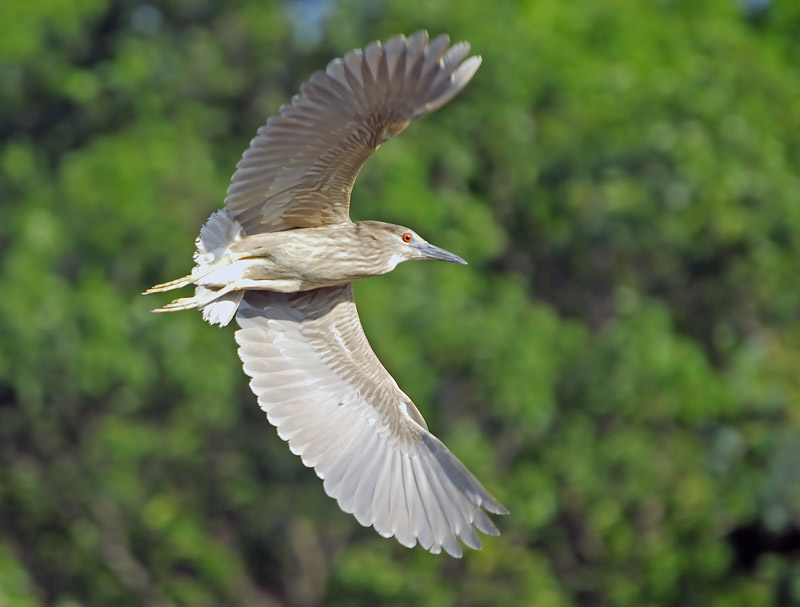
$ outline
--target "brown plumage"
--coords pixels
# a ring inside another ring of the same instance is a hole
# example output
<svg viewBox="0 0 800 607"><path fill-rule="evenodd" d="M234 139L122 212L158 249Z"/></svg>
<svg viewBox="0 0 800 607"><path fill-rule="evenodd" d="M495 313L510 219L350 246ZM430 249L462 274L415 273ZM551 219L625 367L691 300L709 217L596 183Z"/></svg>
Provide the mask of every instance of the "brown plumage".
<svg viewBox="0 0 800 607"><path fill-rule="evenodd" d="M237 318L239 354L259 403L291 450L324 481L324 490L361 523L410 547L418 543L432 552L463 553L458 539L476 550L481 545L474 529L493 535L498 532L484 511L503 514L507 511L431 433L418 410L377 359L362 330L353 298L352 281L389 272L399 263L416 259L435 259L466 264L460 257L432 245L408 228L375 221L352 222L349 217L350 192L361 166L378 145L402 131L410 121L443 105L465 86L480 65L480 57L467 57L469 44L450 45L445 35L428 42L427 32L420 32L408 38L398 36L335 60L301 87L301 93L261 127L236 168L224 208L211 216L198 237L194 270L186 276L151 288L146 293L161 292L195 284L195 296L174 301L156 312L200 308L208 323L224 325Z"/></svg>

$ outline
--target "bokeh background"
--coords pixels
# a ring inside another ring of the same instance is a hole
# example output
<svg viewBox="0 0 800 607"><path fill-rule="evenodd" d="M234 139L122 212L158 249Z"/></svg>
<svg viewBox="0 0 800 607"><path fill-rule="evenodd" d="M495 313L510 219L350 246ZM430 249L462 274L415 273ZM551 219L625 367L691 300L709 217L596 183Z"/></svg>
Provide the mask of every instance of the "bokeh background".
<svg viewBox="0 0 800 607"><path fill-rule="evenodd" d="M275 1L3 0L0 4L0 607L418 605L760 607L800 603L800 391L800 3L672 0L385 0ZM373 347L443 440L512 511L496 521L503 534L459 561L402 547L360 526L326 497L316 476L292 456L258 409L236 356L232 328L211 328L194 312L155 317L148 310L169 300L138 293L189 270L194 239L205 218L220 206L233 168L256 129L312 72L355 46L422 28L470 41L485 63L462 95L382 148L367 164L354 193L353 216L399 222L468 259L471 265L411 264L356 286L361 315Z"/></svg>

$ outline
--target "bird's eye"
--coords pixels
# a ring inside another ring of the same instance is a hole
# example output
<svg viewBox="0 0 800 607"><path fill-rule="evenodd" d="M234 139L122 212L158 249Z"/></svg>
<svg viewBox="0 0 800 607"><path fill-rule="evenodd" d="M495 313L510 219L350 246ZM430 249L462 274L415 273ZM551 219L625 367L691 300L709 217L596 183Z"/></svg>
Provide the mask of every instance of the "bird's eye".
<svg viewBox="0 0 800 607"><path fill-rule="evenodd" d="M413 238L412 234L408 232L407 232L402 235L402 240L407 243L411 242L411 241Z"/></svg>

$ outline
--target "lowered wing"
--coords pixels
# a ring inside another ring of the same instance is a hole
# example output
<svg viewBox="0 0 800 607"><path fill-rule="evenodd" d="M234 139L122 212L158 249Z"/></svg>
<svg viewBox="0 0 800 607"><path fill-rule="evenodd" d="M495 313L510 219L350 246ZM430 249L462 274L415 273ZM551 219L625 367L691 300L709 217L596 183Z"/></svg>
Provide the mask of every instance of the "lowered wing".
<svg viewBox="0 0 800 607"><path fill-rule="evenodd" d="M463 553L458 538L473 549L482 547L475 530L496 536L497 530L484 511L501 514L507 512L441 442L428 431L421 414L381 364L367 342L356 311L351 284L295 293L248 292L237 314L239 354L262 409L293 452L323 480L326 493L336 499L341 509L354 515L361 525L372 526L384 537L395 536L404 546L413 547L417 542L435 554L443 549L455 557Z"/></svg>

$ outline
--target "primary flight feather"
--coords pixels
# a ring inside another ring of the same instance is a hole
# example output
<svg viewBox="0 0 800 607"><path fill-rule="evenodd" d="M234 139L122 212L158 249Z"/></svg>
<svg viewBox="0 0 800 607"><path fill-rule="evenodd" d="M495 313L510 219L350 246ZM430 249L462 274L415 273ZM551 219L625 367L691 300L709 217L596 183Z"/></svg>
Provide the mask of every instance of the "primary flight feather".
<svg viewBox="0 0 800 607"><path fill-rule="evenodd" d="M462 556L461 542L474 549L482 547L475 530L492 535L499 533L485 512L501 514L508 512L428 429L423 417L375 356L361 327L353 297L352 281L391 272L400 262L429 258L465 264L462 258L429 243L409 228L375 221L351 222L349 215L350 193L361 166L378 146L403 130L410 121L445 104L469 82L481 63L464 42L451 46L446 35L429 41L426 31L408 37L400 36L350 52L313 75L294 98L260 128L236 168L223 210L212 215L199 234L193 272L183 277L151 288L145 293L157 293L195 284L195 296L175 300L156 312L200 308L206 321L222 326L237 318L239 354L259 404L292 451L324 481L324 490L361 523L412 548L418 541L427 551Z"/></svg>

